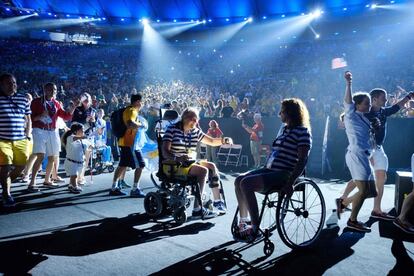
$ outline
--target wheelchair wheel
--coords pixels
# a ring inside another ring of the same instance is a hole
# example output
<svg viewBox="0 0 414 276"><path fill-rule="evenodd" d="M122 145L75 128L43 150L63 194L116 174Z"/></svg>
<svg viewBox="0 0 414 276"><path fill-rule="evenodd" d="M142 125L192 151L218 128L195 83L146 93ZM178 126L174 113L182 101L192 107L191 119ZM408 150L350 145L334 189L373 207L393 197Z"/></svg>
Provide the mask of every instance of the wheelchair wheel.
<svg viewBox="0 0 414 276"><path fill-rule="evenodd" d="M277 217L276 213L278 197L278 193L273 193L268 195L268 200L265 202L264 201L265 199L265 195L257 193L257 196L258 206L263 206L264 203L266 204L266 206L263 210L260 226L261 229L268 229L270 234L277 226Z"/></svg>
<svg viewBox="0 0 414 276"><path fill-rule="evenodd" d="M113 165L109 165L107 168L109 173L110 173L114 172L115 169Z"/></svg>
<svg viewBox="0 0 414 276"><path fill-rule="evenodd" d="M187 215L185 207L181 207L174 211L173 216L174 219L177 224L180 225L186 222L187 218Z"/></svg>
<svg viewBox="0 0 414 276"><path fill-rule="evenodd" d="M269 240L266 240L264 243L263 251L266 257L270 256L274 251L275 247L273 242Z"/></svg>
<svg viewBox="0 0 414 276"><path fill-rule="evenodd" d="M148 192L144 199L144 207L147 215L152 218L159 216L162 213L163 209L163 205L162 198L160 194L155 192Z"/></svg>
<svg viewBox="0 0 414 276"><path fill-rule="evenodd" d="M324 198L319 188L315 182L309 179L302 179L294 185L294 191L291 197L284 196L278 203L277 210L277 218L278 222L277 227L280 237L285 244L292 249L304 248L313 244L317 239L322 230L324 224L326 212Z"/></svg>

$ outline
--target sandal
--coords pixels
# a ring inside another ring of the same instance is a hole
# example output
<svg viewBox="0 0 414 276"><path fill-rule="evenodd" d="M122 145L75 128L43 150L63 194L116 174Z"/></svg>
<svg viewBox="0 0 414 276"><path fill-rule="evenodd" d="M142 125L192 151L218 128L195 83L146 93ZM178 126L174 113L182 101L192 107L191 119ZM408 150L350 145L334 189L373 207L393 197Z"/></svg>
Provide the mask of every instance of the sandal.
<svg viewBox="0 0 414 276"><path fill-rule="evenodd" d="M43 187L51 189L56 188L60 187L59 186L58 184L51 182L44 182L43 185Z"/></svg>
<svg viewBox="0 0 414 276"><path fill-rule="evenodd" d="M398 218L396 218L393 222L393 224L406 233L410 234L414 234L414 228L413 226L402 221Z"/></svg>
<svg viewBox="0 0 414 276"><path fill-rule="evenodd" d="M65 180L59 177L58 178L52 179L51 178L52 182L59 183L64 183L65 181Z"/></svg>

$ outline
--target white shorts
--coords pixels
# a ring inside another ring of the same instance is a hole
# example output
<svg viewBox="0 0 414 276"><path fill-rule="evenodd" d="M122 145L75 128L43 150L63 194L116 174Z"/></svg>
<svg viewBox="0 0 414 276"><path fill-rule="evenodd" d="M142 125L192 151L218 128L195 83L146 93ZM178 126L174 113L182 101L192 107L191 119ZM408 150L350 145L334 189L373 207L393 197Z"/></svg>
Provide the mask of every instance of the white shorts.
<svg viewBox="0 0 414 276"><path fill-rule="evenodd" d="M387 171L388 171L388 158L384 151L382 146L379 148L375 148L372 153L371 158L371 164L373 167L374 171L382 170Z"/></svg>
<svg viewBox="0 0 414 276"><path fill-rule="evenodd" d="M346 163L350 171L353 180L361 181L365 181L374 180L373 175L373 171L369 161L370 154L368 152L358 151L350 151L348 150L345 157L346 161Z"/></svg>
<svg viewBox="0 0 414 276"><path fill-rule="evenodd" d="M33 153L42 153L46 155L47 156L59 156L59 153L61 149L61 144L59 134L57 130L45 130L37 128L33 128L32 132L33 138Z"/></svg>
<svg viewBox="0 0 414 276"><path fill-rule="evenodd" d="M83 168L83 164L80 164L72 162L66 159L64 163L64 166L67 176L78 176L82 170Z"/></svg>

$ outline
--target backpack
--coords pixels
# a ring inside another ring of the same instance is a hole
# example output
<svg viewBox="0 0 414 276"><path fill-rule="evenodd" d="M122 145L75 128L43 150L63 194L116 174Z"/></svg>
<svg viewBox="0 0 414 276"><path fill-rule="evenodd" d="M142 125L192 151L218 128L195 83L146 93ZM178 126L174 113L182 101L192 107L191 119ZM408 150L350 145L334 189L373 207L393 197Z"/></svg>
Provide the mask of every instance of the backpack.
<svg viewBox="0 0 414 276"><path fill-rule="evenodd" d="M123 112L124 112L126 108L122 108L115 111L111 114L110 122L111 122L112 133L115 137L120 138L124 136L127 129L127 127L124 122L123 119Z"/></svg>

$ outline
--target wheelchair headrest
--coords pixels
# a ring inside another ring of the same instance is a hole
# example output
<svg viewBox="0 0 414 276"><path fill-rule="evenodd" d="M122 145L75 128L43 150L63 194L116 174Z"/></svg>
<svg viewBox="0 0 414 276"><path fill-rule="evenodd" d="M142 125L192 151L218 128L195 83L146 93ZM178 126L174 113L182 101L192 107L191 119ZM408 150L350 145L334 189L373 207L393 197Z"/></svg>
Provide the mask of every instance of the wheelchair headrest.
<svg viewBox="0 0 414 276"><path fill-rule="evenodd" d="M162 119L167 121L171 121L176 120L179 116L178 112L174 110L166 110L164 114Z"/></svg>

